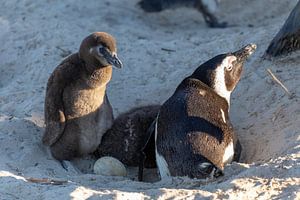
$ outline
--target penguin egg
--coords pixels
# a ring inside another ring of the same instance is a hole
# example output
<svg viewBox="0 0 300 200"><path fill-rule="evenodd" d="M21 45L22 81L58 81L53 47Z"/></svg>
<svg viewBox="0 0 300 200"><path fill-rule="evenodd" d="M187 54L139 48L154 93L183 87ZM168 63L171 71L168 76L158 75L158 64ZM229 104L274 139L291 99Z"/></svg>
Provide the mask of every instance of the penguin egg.
<svg viewBox="0 0 300 200"><path fill-rule="evenodd" d="M126 168L125 167L122 162L112 157L102 157L95 162L94 167L94 173L99 175L110 176L126 176L127 174Z"/></svg>

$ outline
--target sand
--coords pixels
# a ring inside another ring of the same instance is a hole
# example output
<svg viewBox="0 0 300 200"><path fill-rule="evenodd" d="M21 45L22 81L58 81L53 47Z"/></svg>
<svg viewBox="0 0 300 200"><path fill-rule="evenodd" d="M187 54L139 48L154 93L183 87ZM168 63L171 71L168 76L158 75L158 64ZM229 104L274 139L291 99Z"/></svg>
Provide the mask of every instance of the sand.
<svg viewBox="0 0 300 200"><path fill-rule="evenodd" d="M20 1L14 0L6 1L2 0L0 8L0 166L0 199L162 199L300 199L300 106L299 102L300 84L300 57L299 52L275 59L267 60L262 57L267 46L280 28L297 1L253 0L221 0L219 17L235 26L225 29L208 29L201 15L196 10L189 8L181 8L174 10L168 10L158 14L146 14L136 6L137 0L116 0L90 1L70 0L63 1L33 0ZM229 164L225 170L225 176L214 181L196 180L179 177L152 183L141 183L126 177L108 177L92 174L85 174L74 171L65 171L58 162L53 159L41 142L44 129L43 108L46 82L53 69L69 54L77 51L81 40L90 33L96 31L106 31L117 37L119 57L125 63L122 70L115 69L107 91L116 116L132 107L164 102L174 91L176 87L184 77L190 74L203 62L218 54L236 50L248 43L257 43L258 49L246 64L242 79L232 95L230 117L243 146L242 162ZM293 95L293 99L289 97L279 85L273 81L266 69L270 69L280 79ZM27 178L45 178L64 181L56 184L34 183Z"/></svg>

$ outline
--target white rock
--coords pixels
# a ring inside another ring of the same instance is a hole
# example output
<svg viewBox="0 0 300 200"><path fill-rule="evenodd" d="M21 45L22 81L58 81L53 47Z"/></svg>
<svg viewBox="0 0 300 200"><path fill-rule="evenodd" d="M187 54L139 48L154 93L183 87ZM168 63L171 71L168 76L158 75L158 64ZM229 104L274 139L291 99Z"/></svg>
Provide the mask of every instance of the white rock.
<svg viewBox="0 0 300 200"><path fill-rule="evenodd" d="M126 168L125 168L124 164L115 158L111 157L102 157L95 162L94 167L94 173L97 174L107 176L126 176L127 174Z"/></svg>

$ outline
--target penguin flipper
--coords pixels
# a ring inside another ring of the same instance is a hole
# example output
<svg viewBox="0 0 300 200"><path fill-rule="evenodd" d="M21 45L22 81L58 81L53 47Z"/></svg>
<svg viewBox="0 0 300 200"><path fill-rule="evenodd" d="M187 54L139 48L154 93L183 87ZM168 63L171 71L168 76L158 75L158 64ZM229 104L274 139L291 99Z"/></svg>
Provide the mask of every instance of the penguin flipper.
<svg viewBox="0 0 300 200"><path fill-rule="evenodd" d="M58 114L57 114L59 118L59 121L49 121L47 122L45 132L42 139L43 144L50 146L52 145L59 139L63 132L65 125L65 117L62 111L60 110L58 110Z"/></svg>
<svg viewBox="0 0 300 200"><path fill-rule="evenodd" d="M71 71L67 69L72 67L69 62L63 62L57 67L51 75L48 81L47 86L44 111L45 113L45 121L46 125L45 132L42 139L43 144L50 146L56 142L60 137L63 133L65 126L65 121L66 121L64 112L63 99L63 93L66 82L67 77L64 77L65 71Z"/></svg>
<svg viewBox="0 0 300 200"><path fill-rule="evenodd" d="M138 174L138 179L139 181L143 181L143 174L144 164L146 159L146 155L145 152L147 148L150 148L151 140L154 139L155 135L155 125L157 120L155 119L150 126L147 131L148 138L146 138L143 148L141 150L140 154L140 158Z"/></svg>

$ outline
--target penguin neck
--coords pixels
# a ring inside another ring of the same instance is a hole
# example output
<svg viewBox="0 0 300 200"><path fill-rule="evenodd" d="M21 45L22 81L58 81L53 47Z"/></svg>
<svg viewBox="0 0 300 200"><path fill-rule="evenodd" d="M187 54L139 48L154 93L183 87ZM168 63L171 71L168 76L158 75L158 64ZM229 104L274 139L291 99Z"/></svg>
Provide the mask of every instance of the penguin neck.
<svg viewBox="0 0 300 200"><path fill-rule="evenodd" d="M206 76L207 74L196 71L196 72L192 74L189 78L193 78L197 79L207 86L213 90L216 94L225 99L228 105L228 109L230 106L230 101L231 91L228 91L226 87L226 85L221 73L221 76L216 74L216 76L220 76L213 79L209 78L206 78L211 76L207 75L209 76Z"/></svg>
<svg viewBox="0 0 300 200"><path fill-rule="evenodd" d="M226 89L226 86L222 85L215 84L213 88L214 91L220 96L226 100L228 104L228 108L230 108L230 100L231 92Z"/></svg>
<svg viewBox="0 0 300 200"><path fill-rule="evenodd" d="M111 80L112 74L112 67L111 65L103 67L96 67L92 65L85 63L86 75L86 79L89 86L93 88L102 87L106 87L107 83Z"/></svg>
<svg viewBox="0 0 300 200"><path fill-rule="evenodd" d="M218 95L222 97L226 100L228 104L228 109L230 106L230 100L231 92L233 92L227 89L225 78L224 67L219 67L215 69L214 72L213 79L212 77L210 83L211 83L210 87L213 88L213 89Z"/></svg>

